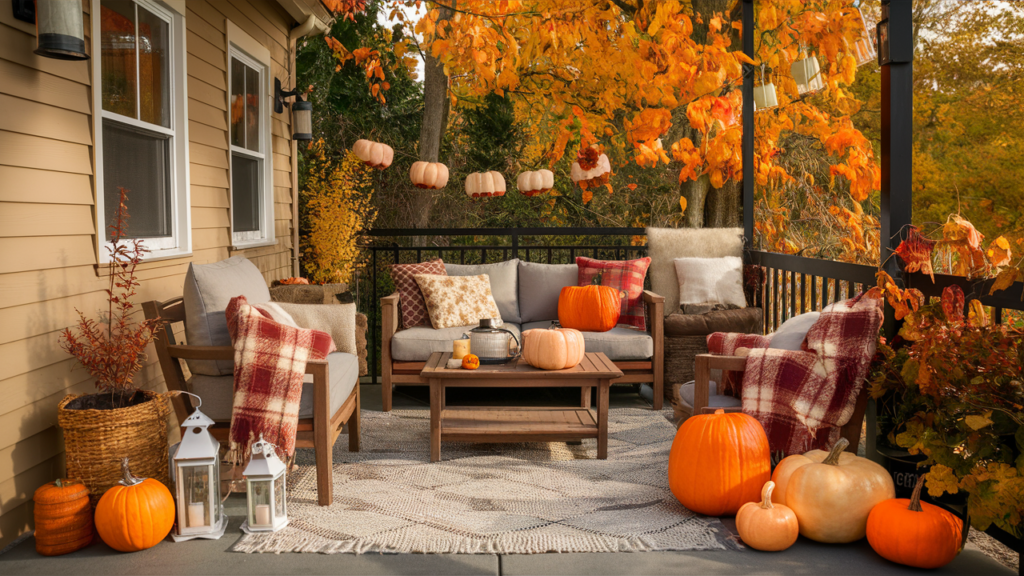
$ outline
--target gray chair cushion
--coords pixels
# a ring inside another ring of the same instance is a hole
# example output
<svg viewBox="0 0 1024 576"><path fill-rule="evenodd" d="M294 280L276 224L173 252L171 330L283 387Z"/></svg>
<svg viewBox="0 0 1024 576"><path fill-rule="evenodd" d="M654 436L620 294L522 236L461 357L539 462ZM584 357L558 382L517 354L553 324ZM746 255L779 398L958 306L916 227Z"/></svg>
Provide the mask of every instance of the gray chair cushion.
<svg viewBox="0 0 1024 576"><path fill-rule="evenodd" d="M394 335L391 342L391 356L394 361L427 361L433 352L451 352L453 347L452 341L458 339L478 325L470 325L436 330L429 326L417 326L401 330ZM514 333L521 343L520 326L506 321L501 327Z"/></svg>
<svg viewBox="0 0 1024 576"><path fill-rule="evenodd" d="M259 304L272 301L265 279L255 265L242 256L235 256L219 262L198 265L190 264L184 281L183 300L185 311L186 338L189 345L206 346L230 346L231 342L225 315L226 306L233 297L244 295L250 304ZM190 360L187 365L193 374L216 376L232 374L233 366L231 361L204 361Z"/></svg>
<svg viewBox="0 0 1024 576"><path fill-rule="evenodd" d="M445 264L446 273L450 276L473 276L483 274L488 274L490 281L492 294L502 319L505 323L521 323L520 307L518 296L518 258L508 261L490 264L474 265Z"/></svg>
<svg viewBox="0 0 1024 576"><path fill-rule="evenodd" d="M786 321L771 335L771 339L768 348L794 351L798 351L802 350L802 344L806 337L808 331L817 321L820 316L820 312L809 312L793 317Z"/></svg>
<svg viewBox="0 0 1024 576"><path fill-rule="evenodd" d="M193 376L189 382L190 391L202 399L202 412L216 421L230 421L232 413L233 395L233 375L211 376L198 374ZM333 415L345 402L358 382L359 365L357 356L339 351L328 355L328 375L330 382L330 414ZM313 386L304 386L300 402L299 418L309 418L313 416L314 390ZM304 381L312 384L313 376L307 374ZM193 398L193 405L197 404Z"/></svg>
<svg viewBox="0 0 1024 576"><path fill-rule="evenodd" d="M639 331L635 329L618 326L606 332L582 332L586 351L595 353L602 352L612 361L647 360L653 356L654 345L652 336L648 333ZM552 321L544 321L522 324L522 330L550 328Z"/></svg>
<svg viewBox="0 0 1024 576"><path fill-rule="evenodd" d="M519 306L522 323L558 320L558 302L561 289L566 286L576 286L578 281L578 266L574 264L558 265L526 262L520 261L518 265L519 283Z"/></svg>
<svg viewBox="0 0 1024 576"><path fill-rule="evenodd" d="M717 383L712 380L709 384L709 407L720 408L741 407L741 401L734 397L726 395L717 395ZM695 382L691 381L681 385L679 389L679 396L685 407L690 409L691 413L693 408Z"/></svg>

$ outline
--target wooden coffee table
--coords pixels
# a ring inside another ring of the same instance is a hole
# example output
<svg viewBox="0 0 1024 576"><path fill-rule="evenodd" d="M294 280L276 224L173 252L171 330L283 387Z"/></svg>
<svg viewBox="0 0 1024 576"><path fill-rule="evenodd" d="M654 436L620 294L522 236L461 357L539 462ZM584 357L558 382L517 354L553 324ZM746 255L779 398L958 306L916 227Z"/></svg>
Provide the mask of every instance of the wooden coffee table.
<svg viewBox="0 0 1024 576"><path fill-rule="evenodd" d="M430 385L431 433L431 462L440 461L441 440L487 443L546 441L572 441L595 437L598 442L598 459L607 459L608 407L610 381L624 375L603 353L587 353L581 363L572 369L547 371L531 367L522 359L502 365L483 365L477 370L450 369L445 368L451 352L438 352L431 355L420 375ZM451 387L581 387L581 407L445 407L445 389ZM598 388L596 413L590 409L590 390L593 386Z"/></svg>

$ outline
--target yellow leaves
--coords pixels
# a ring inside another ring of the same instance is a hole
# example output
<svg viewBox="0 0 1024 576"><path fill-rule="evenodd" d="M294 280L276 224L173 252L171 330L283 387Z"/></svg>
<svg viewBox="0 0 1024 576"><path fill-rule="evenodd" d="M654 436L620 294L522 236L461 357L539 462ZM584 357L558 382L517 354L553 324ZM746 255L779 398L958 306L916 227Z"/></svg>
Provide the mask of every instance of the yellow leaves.
<svg viewBox="0 0 1024 576"><path fill-rule="evenodd" d="M939 244L939 248L947 250L955 256L953 264L953 274L973 278L987 274L989 266L981 246L983 235L967 220L958 215L951 215L943 227L943 237Z"/></svg>
<svg viewBox="0 0 1024 576"><path fill-rule="evenodd" d="M847 55L841 62L840 66L842 78L847 85L851 85L854 82L857 69L857 60L851 55Z"/></svg>
<svg viewBox="0 0 1024 576"><path fill-rule="evenodd" d="M981 327L987 326L989 323L989 317L980 301L976 299L972 299L968 307L968 321L972 326Z"/></svg>
<svg viewBox="0 0 1024 576"><path fill-rule="evenodd" d="M947 466L937 464L932 466L926 476L926 485L929 495L937 498L945 493L956 494L959 490L959 482L953 470Z"/></svg>
<svg viewBox="0 0 1024 576"><path fill-rule="evenodd" d="M970 429L977 431L994 423L990 418L992 411L987 411L980 415L969 415L964 418L966 424Z"/></svg>
<svg viewBox="0 0 1024 576"><path fill-rule="evenodd" d="M656 167L659 161L668 164L670 159L663 147L661 139L657 138L643 143L636 144L637 154L636 161L639 166L644 167Z"/></svg>
<svg viewBox="0 0 1024 576"><path fill-rule="evenodd" d="M582 194L582 200L584 205L588 204L593 198L593 193L590 189L585 189Z"/></svg>
<svg viewBox="0 0 1024 576"><path fill-rule="evenodd" d="M990 265L994 268L999 268L1010 263L1011 257L1011 248L1009 243L1004 236L1000 236L991 243L987 253Z"/></svg>
<svg viewBox="0 0 1024 576"><path fill-rule="evenodd" d="M664 108L645 108L631 120L627 119L623 121L629 141L635 143L653 140L665 134L671 125L671 111Z"/></svg>
<svg viewBox="0 0 1024 576"><path fill-rule="evenodd" d="M996 277L990 289L989 294L993 294L998 291L1008 289L1018 280L1024 280L1024 276L1019 269L1012 267L1008 267L1000 272Z"/></svg>
<svg viewBox="0 0 1024 576"><path fill-rule="evenodd" d="M685 214L686 209L687 205L687 201L685 197L681 196L680 196L679 200L679 204L681 211L681 213Z"/></svg>
<svg viewBox="0 0 1024 576"><path fill-rule="evenodd" d="M689 138L683 138L672 145L671 150L673 159L683 164L679 177L679 182L681 183L689 179L695 180L699 177L703 163L703 159L700 153L694 146L692 142Z"/></svg>

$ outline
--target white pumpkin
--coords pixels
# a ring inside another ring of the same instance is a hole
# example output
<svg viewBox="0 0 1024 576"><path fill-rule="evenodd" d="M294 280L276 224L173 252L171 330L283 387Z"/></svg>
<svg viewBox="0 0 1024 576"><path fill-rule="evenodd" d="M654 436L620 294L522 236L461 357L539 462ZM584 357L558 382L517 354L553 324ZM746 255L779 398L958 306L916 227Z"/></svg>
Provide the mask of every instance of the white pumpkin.
<svg viewBox="0 0 1024 576"><path fill-rule="evenodd" d="M553 186L554 174L549 170L544 169L537 171L527 171L519 174L517 180L517 188L524 196L531 197L541 194L550 190Z"/></svg>
<svg viewBox="0 0 1024 576"><path fill-rule="evenodd" d="M362 139L356 141L352 148L357 157L367 165L380 169L384 169L391 165L394 155L393 148L385 144Z"/></svg>
<svg viewBox="0 0 1024 576"><path fill-rule="evenodd" d="M449 175L448 169L443 163L418 161L413 163L410 169L410 179L418 188L429 189L440 189L445 187L448 181Z"/></svg>
<svg viewBox="0 0 1024 576"><path fill-rule="evenodd" d="M488 172L483 172L473 173L468 176L465 182L465 191L468 196L475 198L497 196L504 196L506 189L506 184L503 175L495 170Z"/></svg>
<svg viewBox="0 0 1024 576"><path fill-rule="evenodd" d="M589 170L583 170L580 166L578 161L573 163L571 167L571 178L574 183L582 181L588 181L603 176L611 171L610 163L608 158L605 154L601 154L598 159L596 166Z"/></svg>

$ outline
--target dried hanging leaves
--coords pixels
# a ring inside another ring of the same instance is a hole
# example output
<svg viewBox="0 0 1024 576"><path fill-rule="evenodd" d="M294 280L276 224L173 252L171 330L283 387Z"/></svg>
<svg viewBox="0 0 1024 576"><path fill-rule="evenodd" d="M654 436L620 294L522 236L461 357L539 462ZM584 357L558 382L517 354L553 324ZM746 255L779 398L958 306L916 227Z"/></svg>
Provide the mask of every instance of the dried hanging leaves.
<svg viewBox="0 0 1024 576"><path fill-rule="evenodd" d="M929 239L922 235L916 227L910 226L907 238L900 243L895 252L904 262L904 270L908 272L920 271L929 275L934 283L934 275L931 258L933 249L937 242Z"/></svg>

